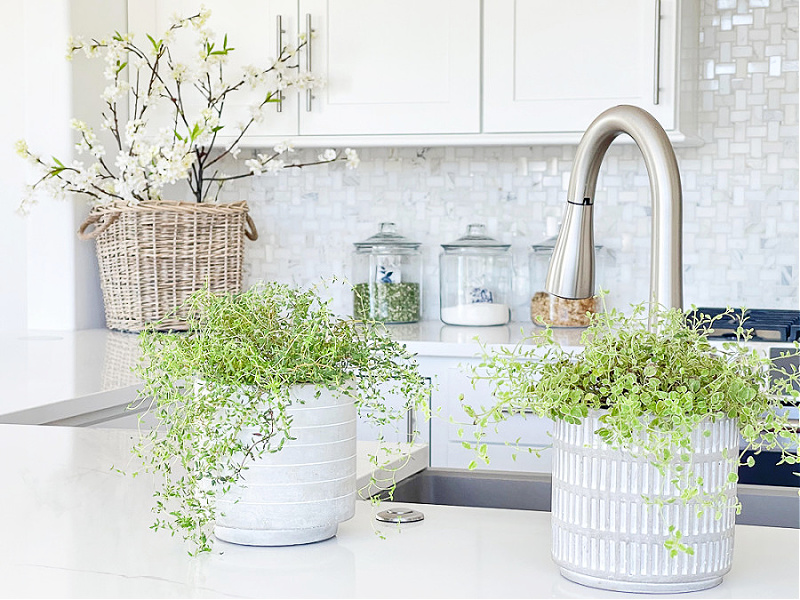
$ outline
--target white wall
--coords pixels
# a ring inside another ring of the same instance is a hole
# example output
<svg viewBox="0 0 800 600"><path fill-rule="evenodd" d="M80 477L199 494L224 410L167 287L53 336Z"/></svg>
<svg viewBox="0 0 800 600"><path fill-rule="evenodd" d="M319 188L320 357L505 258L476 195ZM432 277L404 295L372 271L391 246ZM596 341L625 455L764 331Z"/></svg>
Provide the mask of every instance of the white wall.
<svg viewBox="0 0 800 600"><path fill-rule="evenodd" d="M16 213L25 183L33 181L36 174L14 153L14 141L24 138L33 150L45 156L56 156L65 162L72 158L73 137L68 125L72 116L97 122L99 95L102 90L102 63L90 64L81 57L69 63L65 58L69 34L101 36L115 29L125 30L126 4L124 0L15 0L5 2L0 31L9 49L0 58L0 67L10 85L0 100L4 117L0 126L0 174L4 183L0 190L0 250L5 258L0 262L0 331L31 329L69 330L103 326L102 304L92 244L78 241L75 233L88 208L81 198L72 198L61 202L45 199L25 219Z"/></svg>
<svg viewBox="0 0 800 600"><path fill-rule="evenodd" d="M20 25L23 21L24 3L20 1L4 3L3 17L0 21L0 36L7 48L18 50L0 53L0 70L3 74L6 88L0 96L0 113L3 117L0 121L0 179L4 183L0 188L0 269L0 331L8 330L16 327L26 319L26 288L27 284L26 241L27 223L14 213L23 183L21 171L22 162L14 155L13 140L23 137L25 131L24 122L19 117L24 114L24 103L25 69L23 61L19 60L24 46L24 32Z"/></svg>

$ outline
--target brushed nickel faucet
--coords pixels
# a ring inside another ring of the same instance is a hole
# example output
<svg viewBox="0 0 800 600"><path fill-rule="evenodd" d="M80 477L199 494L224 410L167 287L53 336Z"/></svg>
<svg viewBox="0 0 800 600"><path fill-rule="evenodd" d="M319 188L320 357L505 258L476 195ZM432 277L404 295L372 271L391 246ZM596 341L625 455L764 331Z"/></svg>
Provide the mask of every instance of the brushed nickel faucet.
<svg viewBox="0 0 800 600"><path fill-rule="evenodd" d="M608 147L619 134L626 133L633 138L643 155L651 186L652 215L651 266L649 302L682 309L682 197L680 176L673 148L664 130L655 118L643 109L634 106L622 105L604 111L589 126L578 145L569 184L566 210L550 263L545 288L550 294L567 299L589 298L595 294L593 203L599 170Z"/></svg>

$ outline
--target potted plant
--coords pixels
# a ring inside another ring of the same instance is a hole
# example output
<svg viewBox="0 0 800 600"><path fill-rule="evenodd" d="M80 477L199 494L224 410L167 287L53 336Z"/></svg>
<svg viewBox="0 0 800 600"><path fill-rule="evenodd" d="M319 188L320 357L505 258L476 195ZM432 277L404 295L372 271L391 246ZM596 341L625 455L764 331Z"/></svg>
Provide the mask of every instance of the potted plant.
<svg viewBox="0 0 800 600"><path fill-rule="evenodd" d="M167 31L137 44L133 35L116 32L107 39L69 39L68 58L82 51L88 57L104 57L107 86L101 95L104 103L100 126L112 144L108 151L91 127L78 119L70 122L78 137L75 153L88 155L88 162L44 158L30 150L24 140L17 143L18 154L30 161L41 175L22 202L21 212L29 210L38 193L55 198L72 192L86 196L92 208L78 235L83 239L95 239L108 327L136 332L154 321L169 329L185 329L184 314L175 311L191 293L204 286L215 292L237 292L241 287L244 238L256 239L257 232L245 202L217 203L221 187L228 181L316 164L346 161L349 168L358 165L358 155L350 149L340 152L329 149L307 163L289 158L294 146L287 141L247 159L239 173L225 173L240 152L239 144L254 124L262 121L287 90L312 88L320 83L309 73L300 73L295 56L308 41L301 37L297 46L283 46L276 60L265 66L247 66L234 72L227 63L234 50L225 35L220 43L207 27L210 11L204 9L192 16L174 19ZM256 99L247 121L233 126L224 120L223 109L239 93L253 94ZM185 181L191 194L192 202L174 202L161 197L166 185ZM179 54L181 43L200 50L189 57Z"/></svg>
<svg viewBox="0 0 800 600"><path fill-rule="evenodd" d="M525 412L553 420L552 523L552 556L564 576L584 584L612 590L664 593L695 590L717 585L731 566L735 514L741 509L736 496L741 436L748 451L778 450L782 462L796 464L799 435L789 423L781 401L798 395L791 387L798 374L788 373L786 378L771 378L774 368L770 360L742 343L749 338L743 324L739 326L736 341L713 346L706 337L716 318L664 308L649 310L640 304L628 315L614 310L591 315L579 349L562 348L548 327L532 339L533 344L486 353L475 378L489 380L497 403L487 407L464 406L475 425L475 441L464 442L488 462L487 447L482 440L487 427ZM754 459L750 456L743 463L752 467Z"/></svg>
<svg viewBox="0 0 800 600"><path fill-rule="evenodd" d="M353 517L356 491L356 413L378 425L387 425L406 417L408 410L427 410L428 388L411 356L380 324L360 322L334 315L317 288L299 289L272 282L237 294L216 294L201 289L187 300L188 333L160 332L153 327L141 332L142 363L138 371L145 383L140 395L159 425L143 433L135 448L146 470L160 475L163 482L155 494L156 528L179 532L199 550L210 549L212 525L219 539L251 545L286 545L316 541L334 536L338 523ZM386 446L369 458L377 470L395 457ZM405 406L391 410L383 400L393 394L402 394Z"/></svg>

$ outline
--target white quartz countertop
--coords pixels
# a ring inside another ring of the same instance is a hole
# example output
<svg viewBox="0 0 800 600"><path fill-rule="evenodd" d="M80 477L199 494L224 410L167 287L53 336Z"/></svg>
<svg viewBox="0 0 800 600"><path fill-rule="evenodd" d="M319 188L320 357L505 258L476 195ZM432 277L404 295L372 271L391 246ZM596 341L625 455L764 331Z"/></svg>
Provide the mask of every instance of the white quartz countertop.
<svg viewBox="0 0 800 600"><path fill-rule="evenodd" d="M141 382L132 371L139 356L138 335L101 329L73 331L28 331L0 334L0 413L0 423L37 424L73 424L75 415L90 415L98 421L112 414L122 414L127 405L134 401ZM413 324L388 326L391 335L421 357L450 357L464 359L480 357L481 345L511 347L524 342L531 334L543 331L529 322L519 322L497 327L461 327L445 325L439 321L425 321ZM566 348L578 348L582 329L564 328L554 330L555 338ZM776 343L753 343L754 348L781 345Z"/></svg>
<svg viewBox="0 0 800 600"><path fill-rule="evenodd" d="M190 558L181 539L149 530L153 481L149 476L125 477L109 467L132 467L129 451L132 433L118 430L0 425L0 510L4 516L4 543L0 545L0 597L331 597L440 598L465 597L612 598L630 596L586 588L563 579L549 556L550 513L541 512L420 505L426 520L409 526L379 526L386 539L376 536L372 505L359 501L355 518L341 525L336 538L311 545L282 548L252 548L218 542L210 554ZM737 526L733 568L719 587L675 598L797 598L800 593L798 578L800 537L798 530Z"/></svg>
<svg viewBox="0 0 800 600"><path fill-rule="evenodd" d="M125 406L134 401L141 382L132 371L139 356L138 335L102 329L71 331L24 331L0 334L0 379L4 384L0 390L0 422L23 424L68 424L75 415L98 414L111 411L123 412ZM498 327L457 327L445 325L438 321L426 321L413 324L388 326L391 336L407 345L410 351L421 356L450 356L464 358L480 356L480 343L494 345L514 345L537 328L530 323L515 323ZM581 329L563 329L559 333L565 344L578 343Z"/></svg>
<svg viewBox="0 0 800 600"><path fill-rule="evenodd" d="M138 336L102 329L72 331L29 331L0 334L0 404L0 423L41 424L55 422L80 414L92 413L119 406L121 410L135 399L140 382L131 370L138 356Z"/></svg>

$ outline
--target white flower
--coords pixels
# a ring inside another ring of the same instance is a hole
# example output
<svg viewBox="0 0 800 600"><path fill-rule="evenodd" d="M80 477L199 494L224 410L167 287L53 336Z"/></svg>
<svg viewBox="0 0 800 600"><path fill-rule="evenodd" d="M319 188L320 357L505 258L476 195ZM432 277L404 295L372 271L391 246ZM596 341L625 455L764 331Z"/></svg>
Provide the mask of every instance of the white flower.
<svg viewBox="0 0 800 600"><path fill-rule="evenodd" d="M297 54L298 50L297 46L288 44L282 48L280 58L284 60L281 62L285 63L289 59L293 57ZM300 42L302 42L302 38L304 38L304 34L300 34Z"/></svg>
<svg viewBox="0 0 800 600"><path fill-rule="evenodd" d="M102 99L108 103L111 104L115 102L123 96L128 90L130 86L127 81L120 79L113 85L106 87L102 95Z"/></svg>
<svg viewBox="0 0 800 600"><path fill-rule="evenodd" d="M275 77L279 78L284 76L286 72L287 67L286 60L274 60L272 64L271 70Z"/></svg>
<svg viewBox="0 0 800 600"><path fill-rule="evenodd" d="M205 5L201 5L198 16L194 19L191 20L191 25L196 28L199 29L203 27L211 16L211 12Z"/></svg>
<svg viewBox="0 0 800 600"><path fill-rule="evenodd" d="M359 166L360 160L356 151L350 148L346 148L344 151L346 159L346 164L347 168L353 169Z"/></svg>
<svg viewBox="0 0 800 600"><path fill-rule="evenodd" d="M170 28L162 34L161 42L164 44L169 44L174 42L175 36L175 29Z"/></svg>
<svg viewBox="0 0 800 600"><path fill-rule="evenodd" d="M206 125L212 128L219 125L219 118L217 114L213 109L209 108L205 108L201 110L201 115Z"/></svg>
<svg viewBox="0 0 800 600"><path fill-rule="evenodd" d="M237 159L241 151L241 148L237 147L232 149L231 150L230 148L229 153L232 158Z"/></svg>
<svg viewBox="0 0 800 600"><path fill-rule="evenodd" d="M170 29L175 26L182 27L184 23L184 17L180 12L176 11L176 12L171 13L169 20Z"/></svg>
<svg viewBox="0 0 800 600"><path fill-rule="evenodd" d="M166 89L163 83L156 81L152 85L148 91L149 92L144 100L146 104L154 104L158 102L166 93Z"/></svg>
<svg viewBox="0 0 800 600"><path fill-rule="evenodd" d="M257 176L261 175L263 166L260 160L254 159L249 159L245 162L245 166L249 169L252 174Z"/></svg>
<svg viewBox="0 0 800 600"><path fill-rule="evenodd" d="M296 73L298 74L286 76L281 80L285 83L287 87L295 87L301 90L307 90L322 87L324 82L321 78L318 78L309 73Z"/></svg>
<svg viewBox="0 0 800 600"><path fill-rule="evenodd" d="M335 150L331 149L326 149L323 153L318 156L318 160L328 162L333 161L337 158L337 154Z"/></svg>
<svg viewBox="0 0 800 600"><path fill-rule="evenodd" d="M175 81L179 83L185 82L188 77L189 69L187 65L183 63L175 63L172 67L172 76Z"/></svg>
<svg viewBox="0 0 800 600"><path fill-rule="evenodd" d="M285 152L289 152L290 153L295 151L293 141L289 140L285 140L275 145L273 149L276 154L281 154Z"/></svg>
<svg viewBox="0 0 800 600"><path fill-rule="evenodd" d="M264 165L267 172L275 174L284 168L285 164L284 160L279 160L273 159Z"/></svg>
<svg viewBox="0 0 800 600"><path fill-rule="evenodd" d="M24 140L20 139L15 142L15 151L17 155L23 158L28 158L30 152L27 144Z"/></svg>
<svg viewBox="0 0 800 600"><path fill-rule="evenodd" d="M134 145L137 140L137 134L139 130L144 128L145 122L141 119L132 119L126 123L125 128L125 140L128 145Z"/></svg>
<svg viewBox="0 0 800 600"><path fill-rule="evenodd" d="M72 60L75 53L84 47L84 43L83 39L79 36L70 36L67 41L67 45L66 60Z"/></svg>
<svg viewBox="0 0 800 600"><path fill-rule="evenodd" d="M25 216L29 214L31 208L36 202L35 192L34 187L30 185L26 185L23 192L20 204L17 209L18 214Z"/></svg>
<svg viewBox="0 0 800 600"><path fill-rule="evenodd" d="M259 85L263 77L263 73L262 70L252 65L247 65L242 68L243 74L243 78L247 85L252 89Z"/></svg>

